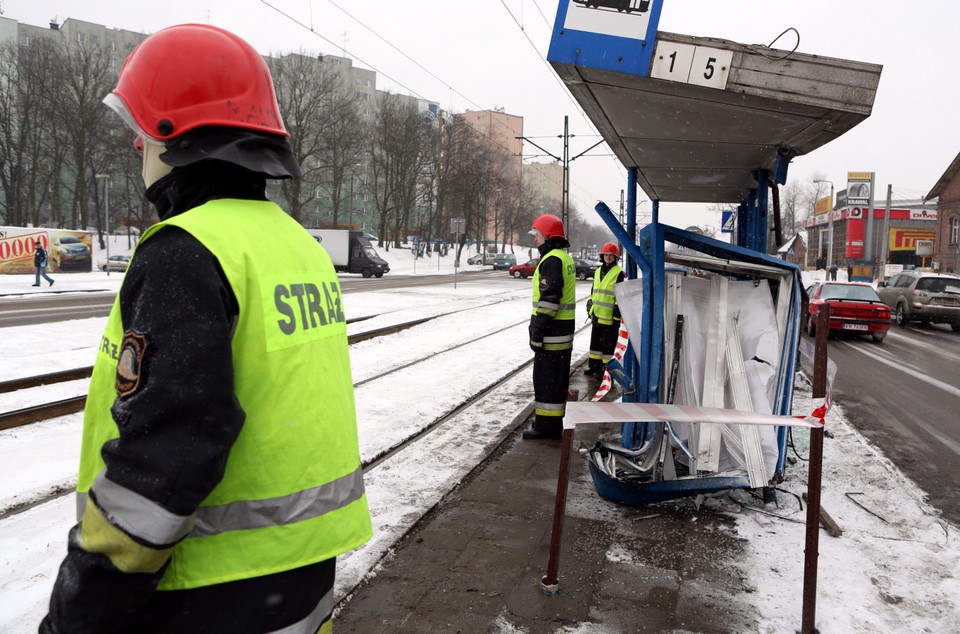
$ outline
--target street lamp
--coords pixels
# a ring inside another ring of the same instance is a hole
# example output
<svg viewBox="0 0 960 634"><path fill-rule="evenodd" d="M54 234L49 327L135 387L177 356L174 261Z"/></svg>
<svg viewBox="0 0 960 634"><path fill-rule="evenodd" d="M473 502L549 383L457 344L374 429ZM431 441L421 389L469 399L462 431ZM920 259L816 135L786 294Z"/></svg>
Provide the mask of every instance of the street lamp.
<svg viewBox="0 0 960 634"><path fill-rule="evenodd" d="M96 174L94 179L98 180L102 179L106 181L105 186L105 196L104 200L105 218L106 246L106 272L109 277L110 273L110 254L109 245L110 241L109 220L109 192L111 180L109 174Z"/></svg>
<svg viewBox="0 0 960 634"><path fill-rule="evenodd" d="M828 214L828 224L829 238L826 268L828 272L832 266L832 258L834 234L833 229L833 213L832 215L834 204L834 185L831 181L823 179L818 180L814 180L813 183L828 183L830 186L830 194Z"/></svg>

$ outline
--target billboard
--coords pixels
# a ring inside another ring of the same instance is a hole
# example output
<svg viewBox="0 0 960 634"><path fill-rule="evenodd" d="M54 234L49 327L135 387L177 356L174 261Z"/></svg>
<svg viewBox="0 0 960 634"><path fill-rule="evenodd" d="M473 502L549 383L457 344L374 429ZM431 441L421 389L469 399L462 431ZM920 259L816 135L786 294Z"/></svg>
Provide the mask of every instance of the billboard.
<svg viewBox="0 0 960 634"><path fill-rule="evenodd" d="M904 228L891 228L889 238L889 251L916 251L917 247L917 241L929 240L931 242L935 240L935 230L927 230Z"/></svg>
<svg viewBox="0 0 960 634"><path fill-rule="evenodd" d="M822 198L817 199L815 203L815 215L819 216L820 215L829 212L832 206L831 203L831 196L827 196Z"/></svg>
<svg viewBox="0 0 960 634"><path fill-rule="evenodd" d="M83 231L74 231L59 229L12 227L0 227L0 274L33 274L35 270L34 262L35 244L39 241L48 254L47 271L60 272L68 270L92 272L92 233Z"/></svg>
<svg viewBox="0 0 960 634"><path fill-rule="evenodd" d="M873 172L848 172L848 178L846 192L846 202L847 206L870 206L872 201L872 194Z"/></svg>

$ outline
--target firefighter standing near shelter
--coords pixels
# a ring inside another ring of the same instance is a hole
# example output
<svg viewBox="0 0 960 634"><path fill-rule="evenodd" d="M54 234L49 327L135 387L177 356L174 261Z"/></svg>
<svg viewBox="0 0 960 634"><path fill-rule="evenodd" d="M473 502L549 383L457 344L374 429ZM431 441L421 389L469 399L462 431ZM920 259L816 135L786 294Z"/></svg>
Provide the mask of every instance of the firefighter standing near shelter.
<svg viewBox="0 0 960 634"><path fill-rule="evenodd" d="M592 295L587 304L587 311L592 319L591 341L588 356L588 367L583 373L589 376L602 377L607 363L612 359L618 338L621 320L620 312L614 292L614 285L624 280L625 275L618 263L620 255L619 247L614 242L608 242L600 249L601 266L596 270L592 288Z"/></svg>
<svg viewBox="0 0 960 634"><path fill-rule="evenodd" d="M575 325L576 279L573 259L566 250L569 246L562 221L554 215L544 214L535 219L531 232L540 252L540 260L533 276L533 294L532 313L529 329L530 345L534 352L533 375L535 402L535 419L530 430L523 432L523 439L561 438L563 428L562 423L566 405Z"/></svg>
<svg viewBox="0 0 960 634"><path fill-rule="evenodd" d="M142 236L108 321L95 364L86 405L77 492L78 523L73 529L41 632L330 632L336 556L367 542L372 532L361 472L343 306L337 276L327 254L299 224L265 196L266 180L301 176L280 115L271 76L263 59L248 43L230 33L208 25L180 25L151 34L127 58L114 91L103 100L136 132L147 193L161 220Z"/></svg>

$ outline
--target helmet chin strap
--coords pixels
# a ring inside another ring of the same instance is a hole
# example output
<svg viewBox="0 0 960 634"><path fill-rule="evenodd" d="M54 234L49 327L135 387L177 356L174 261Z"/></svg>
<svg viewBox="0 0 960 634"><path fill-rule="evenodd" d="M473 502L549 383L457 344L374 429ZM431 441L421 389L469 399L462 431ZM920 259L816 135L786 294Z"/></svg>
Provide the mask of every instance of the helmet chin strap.
<svg viewBox="0 0 960 634"><path fill-rule="evenodd" d="M164 163L160 158L160 154L164 153L166 149L163 145L159 145L155 143L146 142L143 144L142 167L142 175L146 189L148 188L161 178L168 174L173 170L173 166Z"/></svg>

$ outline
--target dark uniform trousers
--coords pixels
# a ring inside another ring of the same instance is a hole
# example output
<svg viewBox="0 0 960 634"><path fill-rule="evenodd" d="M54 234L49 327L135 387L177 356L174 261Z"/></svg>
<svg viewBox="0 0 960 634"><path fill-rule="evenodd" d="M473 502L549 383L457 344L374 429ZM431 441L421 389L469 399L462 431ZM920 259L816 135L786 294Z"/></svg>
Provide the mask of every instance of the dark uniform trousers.
<svg viewBox="0 0 960 634"><path fill-rule="evenodd" d="M533 375L534 395L538 410L547 410L557 415L545 415L539 412L536 415L532 427L539 432L560 435L563 428L562 422L568 394L572 353L572 341L565 350L549 350L539 349L534 352ZM566 336L572 338L576 326L572 320L553 320L544 331L544 340L549 341L551 337Z"/></svg>
<svg viewBox="0 0 960 634"><path fill-rule="evenodd" d="M590 351L599 351L603 359L590 358L588 364L589 369L601 377L605 369L606 362L611 359L615 351L619 335L621 320L614 320L612 325L598 324L595 319L592 327L591 334Z"/></svg>

